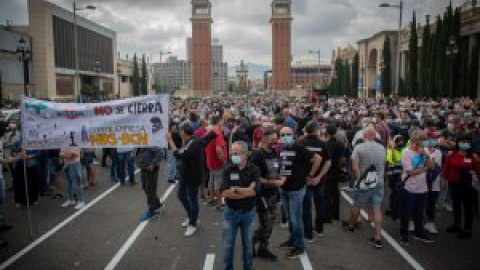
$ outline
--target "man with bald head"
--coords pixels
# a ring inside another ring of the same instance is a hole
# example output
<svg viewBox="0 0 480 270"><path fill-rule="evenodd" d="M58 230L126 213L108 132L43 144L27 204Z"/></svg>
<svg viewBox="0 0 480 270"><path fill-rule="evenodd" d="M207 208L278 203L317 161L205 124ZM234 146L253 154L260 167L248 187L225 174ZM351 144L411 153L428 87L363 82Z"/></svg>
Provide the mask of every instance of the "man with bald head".
<svg viewBox="0 0 480 270"><path fill-rule="evenodd" d="M369 242L377 248L382 248L383 246L381 239L382 221L383 219L381 210L381 206L384 195L384 174L386 161L385 148L375 140L376 136L376 131L373 127L369 127L364 130L363 135L364 143L360 143L354 148L351 159L354 178L356 182L354 186L354 204L351 209L351 213L350 220L343 222L344 227L351 232L355 230L359 216L361 207L369 206L372 208L374 225L375 228L374 235ZM364 179L366 174L371 168L376 175L376 184L369 188L362 188L361 183Z"/></svg>
<svg viewBox="0 0 480 270"><path fill-rule="evenodd" d="M318 182L320 180L316 174L321 164L322 158L317 154L310 151L303 145L294 141L294 132L290 127L285 127L280 130L280 136L283 148L280 154L280 176L286 181L282 186L282 206L287 216L289 225L290 237L287 241L283 242L280 247L287 250L286 258L289 259L297 258L305 252L303 216L303 203L306 190L306 186L307 182Z"/></svg>
<svg viewBox="0 0 480 270"><path fill-rule="evenodd" d="M250 270L253 268L253 237L255 220L256 216L255 209L257 202L256 198L259 186L260 175L258 168L247 160L248 145L244 141L239 141L232 144L230 152L231 165L228 166L223 175L223 181L221 187L221 194L226 200L226 207L224 212L223 229L223 249L224 253L223 262L223 270L234 270L234 252L237 232L240 230L243 247L243 269Z"/></svg>

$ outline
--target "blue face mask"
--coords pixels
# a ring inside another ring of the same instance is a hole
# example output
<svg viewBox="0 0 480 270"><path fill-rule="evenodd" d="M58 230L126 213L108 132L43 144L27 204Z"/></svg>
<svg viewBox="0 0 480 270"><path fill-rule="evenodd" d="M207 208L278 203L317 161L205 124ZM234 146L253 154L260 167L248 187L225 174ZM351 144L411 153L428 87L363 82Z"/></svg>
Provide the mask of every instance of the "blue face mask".
<svg viewBox="0 0 480 270"><path fill-rule="evenodd" d="M242 160L241 161L241 156L237 155L232 155L231 158L232 163L235 165L240 165Z"/></svg>
<svg viewBox="0 0 480 270"><path fill-rule="evenodd" d="M438 145L438 141L434 139L431 139L430 142L430 147L434 148L435 147Z"/></svg>
<svg viewBox="0 0 480 270"><path fill-rule="evenodd" d="M422 143L422 148L428 148L430 145L430 141L428 140L424 140Z"/></svg>
<svg viewBox="0 0 480 270"><path fill-rule="evenodd" d="M471 147L470 143L463 143L459 144L459 149L465 151L467 151L471 149Z"/></svg>
<svg viewBox="0 0 480 270"><path fill-rule="evenodd" d="M284 136L281 138L282 142L282 143L287 145L292 143L293 142L293 138L290 134L290 136Z"/></svg>

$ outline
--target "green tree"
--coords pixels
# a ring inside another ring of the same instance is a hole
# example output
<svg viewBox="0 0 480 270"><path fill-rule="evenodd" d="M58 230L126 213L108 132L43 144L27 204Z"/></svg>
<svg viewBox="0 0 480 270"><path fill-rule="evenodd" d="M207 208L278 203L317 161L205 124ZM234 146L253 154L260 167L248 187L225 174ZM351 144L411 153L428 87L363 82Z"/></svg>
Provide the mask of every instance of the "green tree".
<svg viewBox="0 0 480 270"><path fill-rule="evenodd" d="M468 75L469 81L468 86L469 92L469 96L472 97L476 97L477 95L478 83L479 61L479 56L480 52L479 47L478 45L475 45L472 51L472 52L469 71L469 77Z"/></svg>
<svg viewBox="0 0 480 270"><path fill-rule="evenodd" d="M391 58L390 39L388 35L384 41L383 55L384 67L382 71L381 80L381 86L384 96L386 97L391 95L392 91L391 92L392 82L391 77L392 73L391 64Z"/></svg>
<svg viewBox="0 0 480 270"><path fill-rule="evenodd" d="M358 96L359 88L358 90L359 84L359 57L358 53L356 53L353 59L352 70L352 88L351 97L356 97Z"/></svg>
<svg viewBox="0 0 480 270"><path fill-rule="evenodd" d="M430 92L428 86L431 65L429 65L430 57L430 24L428 20L423 29L422 43L420 59L420 75L419 80L420 84L419 93L421 97L428 97Z"/></svg>
<svg viewBox="0 0 480 270"><path fill-rule="evenodd" d="M148 93L148 74L147 67L145 59L145 55L142 55L142 70L141 75L140 94L143 95L147 95Z"/></svg>
<svg viewBox="0 0 480 270"><path fill-rule="evenodd" d="M413 13L413 19L411 25L410 40L409 45L410 57L410 61L409 76L410 74L409 94L414 97L418 96L418 41L416 15L415 10Z"/></svg>
<svg viewBox="0 0 480 270"><path fill-rule="evenodd" d="M133 57L133 65L132 84L132 95L135 96L139 96L140 94L140 78L139 73L138 60L136 54L136 52Z"/></svg>

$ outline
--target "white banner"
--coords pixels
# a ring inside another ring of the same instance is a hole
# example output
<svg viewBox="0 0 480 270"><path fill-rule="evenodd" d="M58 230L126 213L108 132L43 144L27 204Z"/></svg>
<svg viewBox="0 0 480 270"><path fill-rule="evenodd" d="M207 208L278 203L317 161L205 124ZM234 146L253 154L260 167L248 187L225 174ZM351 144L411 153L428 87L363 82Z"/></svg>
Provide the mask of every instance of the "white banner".
<svg viewBox="0 0 480 270"><path fill-rule="evenodd" d="M77 146L83 148L147 147L167 147L165 135L168 130L169 110L169 95L150 95L100 103L53 103L32 98L24 97L21 104L22 132L22 142L24 149L52 149Z"/></svg>

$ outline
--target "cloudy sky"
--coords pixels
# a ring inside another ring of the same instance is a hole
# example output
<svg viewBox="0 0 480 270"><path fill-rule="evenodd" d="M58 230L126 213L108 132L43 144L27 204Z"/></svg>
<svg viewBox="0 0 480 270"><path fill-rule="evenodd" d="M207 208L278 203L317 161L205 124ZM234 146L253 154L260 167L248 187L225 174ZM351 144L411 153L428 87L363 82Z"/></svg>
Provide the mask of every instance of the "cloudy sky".
<svg viewBox="0 0 480 270"><path fill-rule="evenodd" d="M186 38L191 35L191 27L189 19L191 15L190 0L77 0L77 6L92 4L97 6L97 11L80 11L79 14L116 31L118 35L119 50L122 56L135 52L152 56L154 61L159 61L159 51L170 51L181 59L185 58ZM381 2L398 3L398 0L293 0L292 54L295 61L312 59L316 56L307 54L310 49L320 49L322 53L322 62L329 62L333 49L339 46L355 45L358 40L385 29L396 29L398 25L398 10L391 8L387 9L377 8ZM267 65L271 65L271 25L269 24L271 0L211 0L213 12L212 36L218 38L224 46L224 57L230 66L238 64L240 60ZM413 9L417 11L417 21L424 22L425 14L437 15L444 10L450 0L405 0L404 25L411 20ZM3 25L6 20L12 20L14 24L28 24L27 7L27 0L0 0L0 21ZM49 0L62 7L71 10L72 0ZM456 7L467 0L451 0Z"/></svg>

